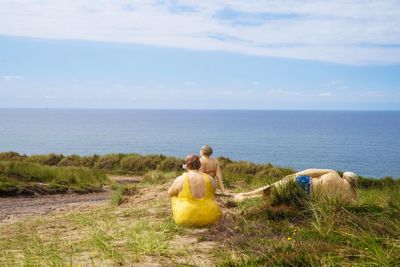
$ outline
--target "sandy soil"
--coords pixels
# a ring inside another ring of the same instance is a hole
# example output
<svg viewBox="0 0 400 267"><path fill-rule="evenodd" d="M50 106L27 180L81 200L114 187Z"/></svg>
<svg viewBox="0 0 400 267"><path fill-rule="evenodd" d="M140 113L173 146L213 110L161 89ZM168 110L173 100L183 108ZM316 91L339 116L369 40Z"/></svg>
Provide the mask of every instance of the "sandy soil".
<svg viewBox="0 0 400 267"><path fill-rule="evenodd" d="M47 195L36 197L12 197L0 198L0 223L7 223L12 222L19 218L29 215L35 215L46 214L50 212L54 212L69 211L74 209L81 208L104 204L110 200L112 193L108 191L106 192L83 194L82 195L76 194Z"/></svg>
<svg viewBox="0 0 400 267"><path fill-rule="evenodd" d="M110 201L112 194L111 190L105 192L77 195L79 194L49 195L37 197L14 197L0 198L0 225L12 224L29 217L46 216L50 216L55 213L78 212L83 212L90 211L102 205L106 205ZM126 266L177 266L181 265L190 266L212 266L214 261L213 254L216 245L214 241L198 241L198 236L208 229L193 229L177 236L168 242L172 250L184 251L186 252L183 256L170 258L165 258L158 256L147 256L141 260L141 262L136 264L130 263ZM169 184L155 186L143 187L133 196L128 196L125 200L118 208L113 211L115 216L118 218L117 223L123 225L133 218L128 216L130 210L140 207L143 207L143 214L138 214L139 218L145 218L149 220L158 220L170 215L170 208L168 196L166 192L168 188ZM110 178L117 181L136 183L140 181L140 177L127 177L115 176ZM90 266L90 257L81 256L83 258L75 259ZM79 231L78 230L68 230L65 235L69 238L73 237L73 231ZM114 266L112 262L109 263L103 262L103 266ZM221 207L225 204L218 197ZM228 211L224 207L224 213ZM58 223L56 227L62 227ZM46 229L46 235L50 231Z"/></svg>
<svg viewBox="0 0 400 267"><path fill-rule="evenodd" d="M142 181L143 177L139 176L129 176L113 175L109 175L109 177L110 179L122 184L137 183L141 181Z"/></svg>
<svg viewBox="0 0 400 267"><path fill-rule="evenodd" d="M104 204L110 201L112 194L109 190L104 192L84 194L65 194L47 195L31 197L0 197L0 223L11 223L16 221L16 220L26 216L47 214L51 212L64 212L79 209L79 210ZM135 183L140 182L142 178L138 176L122 176L110 175L109 178L119 183Z"/></svg>

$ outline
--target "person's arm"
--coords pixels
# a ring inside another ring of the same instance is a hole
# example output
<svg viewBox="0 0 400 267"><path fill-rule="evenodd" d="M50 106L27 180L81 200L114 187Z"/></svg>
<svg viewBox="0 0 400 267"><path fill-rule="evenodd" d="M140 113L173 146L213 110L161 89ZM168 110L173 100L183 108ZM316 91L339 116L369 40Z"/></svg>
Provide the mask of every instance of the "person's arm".
<svg viewBox="0 0 400 267"><path fill-rule="evenodd" d="M217 180L222 193L225 193L225 188L223 182L222 173L217 159L215 159L216 165L216 180Z"/></svg>
<svg viewBox="0 0 400 267"><path fill-rule="evenodd" d="M178 196L179 192L181 191L182 185L181 176L176 178L170 187L168 191L169 196L171 197Z"/></svg>
<svg viewBox="0 0 400 267"><path fill-rule="evenodd" d="M210 181L212 185L213 191L213 193L215 193L217 186L218 186L216 181L212 177L208 175Z"/></svg>
<svg viewBox="0 0 400 267"><path fill-rule="evenodd" d="M307 169L297 173L295 174L300 175L305 175L309 176L313 178L319 177L323 175L328 173L335 172L334 170L328 169Z"/></svg>

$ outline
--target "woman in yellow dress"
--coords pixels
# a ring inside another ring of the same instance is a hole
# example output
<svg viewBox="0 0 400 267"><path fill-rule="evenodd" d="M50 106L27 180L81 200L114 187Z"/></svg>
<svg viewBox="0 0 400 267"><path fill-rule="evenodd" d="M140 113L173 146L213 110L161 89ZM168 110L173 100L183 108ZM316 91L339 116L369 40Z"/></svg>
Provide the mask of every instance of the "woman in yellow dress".
<svg viewBox="0 0 400 267"><path fill-rule="evenodd" d="M199 227L215 223L221 216L221 210L215 200L214 193L217 185L214 179L208 175L199 171L201 165L199 156L195 155L188 155L185 160L187 172L175 179L168 191L168 193L171 197L173 218L175 223L186 226Z"/></svg>

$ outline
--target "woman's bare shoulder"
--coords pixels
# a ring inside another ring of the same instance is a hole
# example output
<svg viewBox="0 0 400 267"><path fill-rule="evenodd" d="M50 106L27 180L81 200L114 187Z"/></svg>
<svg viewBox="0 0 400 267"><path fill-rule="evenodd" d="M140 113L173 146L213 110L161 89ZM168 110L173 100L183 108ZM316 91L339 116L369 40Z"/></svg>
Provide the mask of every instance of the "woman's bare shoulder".
<svg viewBox="0 0 400 267"><path fill-rule="evenodd" d="M174 183L175 184L179 184L183 183L184 178L184 174L181 175L175 178Z"/></svg>

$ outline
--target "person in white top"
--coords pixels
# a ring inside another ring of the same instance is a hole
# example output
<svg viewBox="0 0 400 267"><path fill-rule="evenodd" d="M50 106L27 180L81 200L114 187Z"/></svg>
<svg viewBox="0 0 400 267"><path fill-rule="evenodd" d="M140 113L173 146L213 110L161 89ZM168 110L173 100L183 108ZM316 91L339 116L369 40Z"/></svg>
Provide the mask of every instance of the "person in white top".
<svg viewBox="0 0 400 267"><path fill-rule="evenodd" d="M219 188L223 194L227 193L226 192L223 182L222 174L218 160L212 157L211 156L213 152L213 150L209 145L205 145L201 148L200 153L200 158L201 166L199 171L208 174L218 182Z"/></svg>

